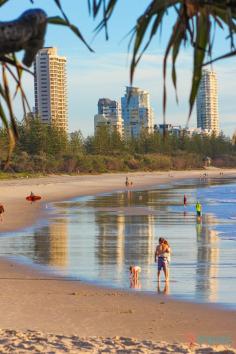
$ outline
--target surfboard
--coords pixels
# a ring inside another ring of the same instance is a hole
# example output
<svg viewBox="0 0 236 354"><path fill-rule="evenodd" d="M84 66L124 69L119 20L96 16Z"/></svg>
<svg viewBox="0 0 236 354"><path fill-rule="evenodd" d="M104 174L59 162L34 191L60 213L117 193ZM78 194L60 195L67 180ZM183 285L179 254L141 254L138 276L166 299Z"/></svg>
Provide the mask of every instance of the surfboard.
<svg viewBox="0 0 236 354"><path fill-rule="evenodd" d="M26 200L31 201L31 202L36 201L41 199L41 196L37 196L36 195L32 196L28 196L27 195Z"/></svg>

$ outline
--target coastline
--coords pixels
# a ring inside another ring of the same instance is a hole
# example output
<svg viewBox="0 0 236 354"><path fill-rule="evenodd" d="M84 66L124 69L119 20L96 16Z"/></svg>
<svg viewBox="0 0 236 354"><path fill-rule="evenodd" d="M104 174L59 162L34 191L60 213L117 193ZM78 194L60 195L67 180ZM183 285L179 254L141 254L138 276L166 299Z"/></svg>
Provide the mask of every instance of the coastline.
<svg viewBox="0 0 236 354"><path fill-rule="evenodd" d="M42 272L3 258L0 262L1 276L0 280L3 291L0 296L0 307L1 313L0 328L22 331L18 335L28 341L32 333L24 334L27 329L48 333L60 334L66 336L78 336L88 338L92 336L108 338L120 337L135 338L143 343L144 340L186 343L186 350L194 350L198 347L189 344L195 342L201 343L206 341L208 348L215 344L219 344L218 349L230 344L236 348L236 319L235 312L221 309L208 305L173 300L162 294L154 296L106 288L90 285L77 281L69 281L62 278L53 277ZM30 179L2 181L0 189L1 201L4 205L6 210L0 228L1 232L6 232L30 226L46 214L45 203L68 199L74 197L115 191L124 189L125 176L129 175L134 184L134 190L172 182L181 179L198 177L206 171L173 171L170 178L169 172L145 172L102 175L94 175L73 177L67 176L58 176ZM236 176L236 170L224 170L224 177L218 175L221 170L208 170L208 177L230 178ZM36 194L42 195L42 202L31 204L25 201L25 196L30 194L31 190ZM117 345L122 347L122 340L117 338ZM2 337L6 336L8 332L4 331ZM166 349L169 344L162 344ZM130 349L131 344L127 344Z"/></svg>
<svg viewBox="0 0 236 354"><path fill-rule="evenodd" d="M46 217L47 213L45 206L47 203L56 202L83 196L114 192L118 190L125 190L125 179L127 175L133 181L133 185L132 189L144 189L157 186L157 185L170 183L179 180L197 178L205 172L207 172L209 178L218 178L223 179L232 177L236 177L236 169L220 170L222 169L210 169L208 170L176 171L168 172L144 172L122 173L113 173L109 174L72 176L64 175L59 176L57 175L46 177L12 180L3 180L0 184L0 202L4 204L5 212L3 215L3 221L0 225L0 233L16 231L33 225L41 218ZM41 200L32 204L24 199L28 196L32 190L34 194L42 196ZM224 172L223 176L219 175L220 171Z"/></svg>

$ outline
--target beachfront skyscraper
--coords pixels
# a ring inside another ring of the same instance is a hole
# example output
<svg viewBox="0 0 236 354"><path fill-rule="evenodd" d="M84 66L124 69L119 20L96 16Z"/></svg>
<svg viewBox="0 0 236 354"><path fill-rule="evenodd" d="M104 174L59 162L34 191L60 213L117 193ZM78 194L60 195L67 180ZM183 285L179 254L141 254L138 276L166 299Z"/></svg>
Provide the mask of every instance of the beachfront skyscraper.
<svg viewBox="0 0 236 354"><path fill-rule="evenodd" d="M150 98L148 92L136 87L126 87L126 91L125 96L121 98L122 108L122 116L124 120L124 130L127 137L135 137L139 136L142 131L144 130L149 133L153 133L154 128L153 117L153 111L150 105Z"/></svg>
<svg viewBox="0 0 236 354"><path fill-rule="evenodd" d="M202 77L199 88L197 98L197 127L205 130L205 129L218 135L219 133L219 124L218 101L217 78L215 72L211 70L205 69L202 73Z"/></svg>
<svg viewBox="0 0 236 354"><path fill-rule="evenodd" d="M35 112L44 124L52 124L64 131L67 131L68 127L67 92L66 62L66 58L57 55L57 49L53 47L47 47L40 50L37 55L34 66L35 90Z"/></svg>
<svg viewBox="0 0 236 354"><path fill-rule="evenodd" d="M123 119L122 119L120 103L118 101L107 99L109 98L100 98L98 102L98 112L99 113L94 116L94 129L96 132L96 129L102 126L108 126L110 129L115 130L119 133L122 138L123 134Z"/></svg>

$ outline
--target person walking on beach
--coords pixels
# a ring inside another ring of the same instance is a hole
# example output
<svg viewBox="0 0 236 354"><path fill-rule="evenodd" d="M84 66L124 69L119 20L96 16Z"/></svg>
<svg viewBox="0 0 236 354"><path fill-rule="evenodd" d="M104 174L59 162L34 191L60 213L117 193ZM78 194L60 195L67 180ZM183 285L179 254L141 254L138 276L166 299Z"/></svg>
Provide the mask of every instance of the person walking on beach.
<svg viewBox="0 0 236 354"><path fill-rule="evenodd" d="M197 201L196 206L196 211L197 217L201 217L202 206L201 205L199 201Z"/></svg>
<svg viewBox="0 0 236 354"><path fill-rule="evenodd" d="M171 253L170 247L168 243L164 238L160 237L159 240L159 245L157 245L155 252L155 262L159 263L158 264L158 283L160 280L160 275L162 268L164 273L166 283L169 279L169 269L170 251Z"/></svg>
<svg viewBox="0 0 236 354"><path fill-rule="evenodd" d="M2 214L3 214L5 210L4 211L4 207L0 202L0 220L2 223L3 219Z"/></svg>
<svg viewBox="0 0 236 354"><path fill-rule="evenodd" d="M129 185L129 180L127 175L126 177L125 186L128 187Z"/></svg>
<svg viewBox="0 0 236 354"><path fill-rule="evenodd" d="M184 207L186 207L187 203L187 198L185 194L184 193L183 204L184 202Z"/></svg>

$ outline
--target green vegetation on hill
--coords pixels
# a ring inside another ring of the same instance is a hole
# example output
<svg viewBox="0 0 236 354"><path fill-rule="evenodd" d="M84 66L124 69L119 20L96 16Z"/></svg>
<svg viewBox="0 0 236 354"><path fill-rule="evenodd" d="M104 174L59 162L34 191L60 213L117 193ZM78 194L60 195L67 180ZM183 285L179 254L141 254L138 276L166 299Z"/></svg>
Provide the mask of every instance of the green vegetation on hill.
<svg viewBox="0 0 236 354"><path fill-rule="evenodd" d="M76 173L80 172L87 173L97 173L113 171L133 171L142 170L147 171L177 169L187 169L202 168L204 164L203 160L208 155L212 160L212 165L218 167L236 167L236 147L231 140L223 135L217 136L205 137L197 135L190 138L186 136L178 137L169 134L164 140L160 134L156 133L149 135L144 132L139 138L127 140L122 140L116 132L111 133L105 128L99 129L94 136L83 137L80 131L73 132L69 136L59 131L55 127L42 124L37 118L23 123L18 123L19 138L10 163L7 168L7 172L35 174L54 173ZM0 154L3 162L6 157L8 152L8 138L6 130L0 129Z"/></svg>

